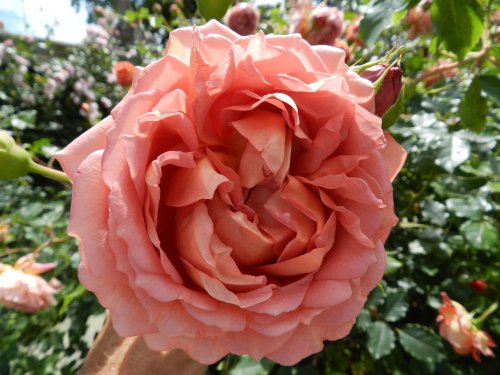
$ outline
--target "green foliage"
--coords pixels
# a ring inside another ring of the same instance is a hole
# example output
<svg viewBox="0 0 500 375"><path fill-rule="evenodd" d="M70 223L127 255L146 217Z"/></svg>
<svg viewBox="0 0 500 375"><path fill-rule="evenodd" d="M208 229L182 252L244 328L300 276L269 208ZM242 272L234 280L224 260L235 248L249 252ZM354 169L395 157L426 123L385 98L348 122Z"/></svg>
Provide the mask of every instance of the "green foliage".
<svg viewBox="0 0 500 375"><path fill-rule="evenodd" d="M475 77L472 81L469 87L460 103L458 111L462 123L462 127L473 131L480 132L484 130L488 108L488 102L486 98L481 95L481 85L479 77Z"/></svg>
<svg viewBox="0 0 500 375"><path fill-rule="evenodd" d="M427 327L418 325L410 324L398 331L399 337L399 341L403 348L413 357L421 361L432 362L437 362L444 356L442 355L443 345L440 337Z"/></svg>
<svg viewBox="0 0 500 375"><path fill-rule="evenodd" d="M389 354L393 350L395 346L395 335L391 328L385 323L380 321L378 321L368 326L367 333L368 338L367 345L368 350L375 360L377 360L382 357Z"/></svg>
<svg viewBox="0 0 500 375"><path fill-rule="evenodd" d="M483 25L483 20L482 11L476 0L435 0L432 4L432 21L438 35L444 42L448 50L454 53L462 60L465 54L475 47L481 36Z"/></svg>

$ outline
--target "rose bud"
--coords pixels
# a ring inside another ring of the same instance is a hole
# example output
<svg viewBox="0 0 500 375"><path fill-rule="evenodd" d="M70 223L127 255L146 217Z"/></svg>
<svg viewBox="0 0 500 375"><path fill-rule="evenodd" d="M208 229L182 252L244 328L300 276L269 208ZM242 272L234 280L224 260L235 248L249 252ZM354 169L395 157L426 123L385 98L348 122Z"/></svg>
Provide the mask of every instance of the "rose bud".
<svg viewBox="0 0 500 375"><path fill-rule="evenodd" d="M472 333L472 356L476 362L481 363L480 354L490 357L495 357L494 352L489 348L496 347L496 345L492 338L484 331L480 330L474 330Z"/></svg>
<svg viewBox="0 0 500 375"><path fill-rule="evenodd" d="M391 67L384 79L375 97L375 112L377 116L382 117L387 111L398 99L402 86L402 69L397 65L396 67ZM375 83L383 74L388 67L388 64L380 64L367 69L360 73L361 76Z"/></svg>
<svg viewBox="0 0 500 375"><path fill-rule="evenodd" d="M231 29L241 35L249 35L253 34L256 30L260 17L258 9L251 3L245 3L238 3L233 7L229 9L224 18L225 24Z"/></svg>
<svg viewBox="0 0 500 375"><path fill-rule="evenodd" d="M31 163L31 156L25 149L17 145L14 139L6 131L0 130L0 179L11 179L20 177L25 175L29 172Z"/></svg>
<svg viewBox="0 0 500 375"><path fill-rule="evenodd" d="M468 284L474 291L478 293L482 293L486 290L487 286L487 284L484 280L478 279L477 279L469 282Z"/></svg>
<svg viewBox="0 0 500 375"><path fill-rule="evenodd" d="M325 45L334 45L336 39L341 36L343 29L343 13L338 8L321 5L314 9L311 15L312 17L312 24L311 28L304 38L309 42L314 45L324 44Z"/></svg>
<svg viewBox="0 0 500 375"><path fill-rule="evenodd" d="M18 261L14 267L0 263L0 304L10 308L26 312L36 312L50 305L54 305L56 302L53 295L63 286L58 281L54 279L48 282L37 274L41 272L45 272L54 268L55 264L51 263L45 264L32 263L31 265Z"/></svg>
<svg viewBox="0 0 500 375"><path fill-rule="evenodd" d="M116 77L117 82L124 87L128 87L132 84L134 73L135 68L133 64L127 61L120 61L115 64L113 71Z"/></svg>
<svg viewBox="0 0 500 375"><path fill-rule="evenodd" d="M436 320L439 324L439 334L452 345L455 352L462 355L468 354L472 352L472 318L465 308L457 302L450 299L445 292L441 293L443 304L439 309L439 313Z"/></svg>

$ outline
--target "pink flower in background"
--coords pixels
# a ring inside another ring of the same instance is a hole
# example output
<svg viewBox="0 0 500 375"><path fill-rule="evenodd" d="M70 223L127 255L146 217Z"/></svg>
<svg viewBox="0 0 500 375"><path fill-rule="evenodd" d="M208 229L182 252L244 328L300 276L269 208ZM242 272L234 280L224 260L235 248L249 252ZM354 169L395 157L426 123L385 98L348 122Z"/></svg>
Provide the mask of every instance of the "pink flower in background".
<svg viewBox="0 0 500 375"><path fill-rule="evenodd" d="M436 320L439 324L439 334L450 343L457 354L466 355L471 354L476 362L481 362L480 354L491 357L495 356L491 348L497 347L492 339L486 332L479 329L473 325L472 317L463 306L449 298L446 293L442 292L441 294L443 302Z"/></svg>
<svg viewBox="0 0 500 375"><path fill-rule="evenodd" d="M455 77L458 72L456 65L452 60L446 59L440 59L437 64L430 67L425 70L424 74L425 76L424 81L424 85L427 89L437 82L445 78L451 78Z"/></svg>
<svg viewBox="0 0 500 375"><path fill-rule="evenodd" d="M119 61L114 65L113 71L116 77L117 82L121 85L125 87L129 87L132 83L135 68L133 64L127 61Z"/></svg>
<svg viewBox="0 0 500 375"><path fill-rule="evenodd" d="M491 337L484 331L478 330L474 330L472 333L472 355L475 361L479 363L481 360L480 355L482 354L489 357L496 357L492 350L496 345Z"/></svg>
<svg viewBox="0 0 500 375"><path fill-rule="evenodd" d="M314 8L311 1L301 1L299 0L293 8L291 12L290 33L300 33L310 44L315 45L323 44L333 46L336 39L341 36L344 28L343 17L343 13L337 7L329 7L323 4Z"/></svg>
<svg viewBox="0 0 500 375"><path fill-rule="evenodd" d="M36 312L50 305L54 305L56 302L53 295L63 287L55 278L48 282L38 275L51 270L55 268L56 263L49 263L43 264L34 262L34 258L30 255L20 258L16 263L14 267L0 263L0 304L10 308L26 312Z"/></svg>
<svg viewBox="0 0 500 375"><path fill-rule="evenodd" d="M465 308L457 302L452 300L443 292L441 295L443 302L436 320L439 324L439 334L451 344L456 353L464 355L470 353L472 350L472 318Z"/></svg>
<svg viewBox="0 0 500 375"><path fill-rule="evenodd" d="M408 12L406 18L405 16L404 22L408 27L408 35L409 39L414 40L420 35L424 35L430 32L432 28L431 17L430 10L424 10L419 4Z"/></svg>
<svg viewBox="0 0 500 375"><path fill-rule="evenodd" d="M362 17L361 16L357 16L353 19L352 19L348 26L346 27L345 32L345 36L347 40L348 41L354 43L360 47L362 48L364 47L364 43L363 42L359 36L360 22Z"/></svg>
<svg viewBox="0 0 500 375"><path fill-rule="evenodd" d="M372 83L348 69L343 51L329 46L311 46L298 35L277 36L260 33L244 38L214 20L198 28L179 28L170 34L164 57L137 71L128 95L112 110L111 115L82 135L56 156L74 184L69 232L79 239L81 259L79 278L110 311L114 327L121 336L142 336L149 347L156 350L182 349L199 362L212 364L229 353L248 354L257 359L265 357L288 366L323 348L323 341L340 339L348 334L370 291L382 279L385 263L384 243L395 221L391 183L404 162L405 152L381 127L381 120L376 114Z"/></svg>
<svg viewBox="0 0 500 375"><path fill-rule="evenodd" d="M229 9L226 14L224 18L224 23L231 29L239 34L244 36L249 35L255 33L257 27L259 22L260 17L258 9L251 3L246 2L242 2L237 4Z"/></svg>

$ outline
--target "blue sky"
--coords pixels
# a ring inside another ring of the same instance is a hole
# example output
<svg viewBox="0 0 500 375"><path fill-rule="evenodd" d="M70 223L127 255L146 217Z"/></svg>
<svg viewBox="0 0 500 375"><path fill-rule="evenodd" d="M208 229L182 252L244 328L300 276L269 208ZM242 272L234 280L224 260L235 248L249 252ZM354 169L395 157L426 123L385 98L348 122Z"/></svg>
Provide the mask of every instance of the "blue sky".
<svg viewBox="0 0 500 375"><path fill-rule="evenodd" d="M70 0L0 0L0 19L3 23L6 31L17 34L25 34L37 37L43 38L47 37L49 28L53 28L53 33L50 39L68 43L78 43L82 41L86 34L86 30L87 10L83 6L78 13L71 5Z"/></svg>
<svg viewBox="0 0 500 375"><path fill-rule="evenodd" d="M86 34L86 22L88 13L84 6L81 6L78 13L71 5L71 0L0 0L0 19L4 24L6 31L17 34L26 35L42 38L46 38L51 28L52 30L51 39L62 42L74 44L79 43L83 40ZM255 4L280 4L284 0L256 0Z"/></svg>

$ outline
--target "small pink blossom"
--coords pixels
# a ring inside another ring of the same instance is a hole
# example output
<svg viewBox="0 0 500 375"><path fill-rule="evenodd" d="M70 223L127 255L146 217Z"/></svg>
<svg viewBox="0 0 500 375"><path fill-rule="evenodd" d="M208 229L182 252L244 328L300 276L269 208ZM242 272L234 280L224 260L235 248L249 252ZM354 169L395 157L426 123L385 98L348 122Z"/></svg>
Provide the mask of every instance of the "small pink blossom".
<svg viewBox="0 0 500 375"><path fill-rule="evenodd" d="M55 279L48 282L38 275L53 269L56 263L49 263L43 264L34 262L34 256L30 254L19 259L13 267L5 264L0 263L0 304L10 308L26 312L36 312L50 305L54 305L56 302L54 294L63 287L61 283Z"/></svg>
<svg viewBox="0 0 500 375"><path fill-rule="evenodd" d="M241 35L249 35L253 34L256 30L260 17L258 9L251 3L243 2L245 3L239 3L229 9L225 16L224 21L227 26L234 31Z"/></svg>

